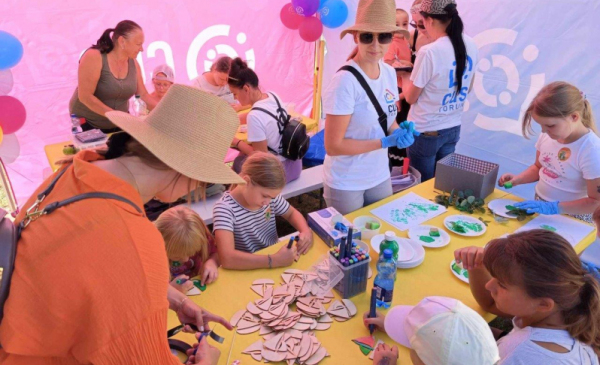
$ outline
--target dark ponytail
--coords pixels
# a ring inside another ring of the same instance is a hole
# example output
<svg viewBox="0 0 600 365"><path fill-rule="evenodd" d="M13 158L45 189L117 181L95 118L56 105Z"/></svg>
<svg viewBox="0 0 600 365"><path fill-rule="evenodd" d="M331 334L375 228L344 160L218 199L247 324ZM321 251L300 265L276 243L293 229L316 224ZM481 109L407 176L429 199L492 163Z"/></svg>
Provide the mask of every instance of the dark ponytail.
<svg viewBox="0 0 600 365"><path fill-rule="evenodd" d="M96 44L91 47L92 49L96 49L103 53L107 53L111 52L114 48L118 38L122 36L127 38L129 34L138 29L141 30L141 27L136 23L132 21L128 20L120 21L115 28L110 28L105 30L102 35L98 40ZM110 33L113 33L111 37Z"/></svg>
<svg viewBox="0 0 600 365"><path fill-rule="evenodd" d="M245 85L248 85L254 88L258 88L259 84L259 80L257 75L252 69L248 67L247 63L238 57L232 61L231 65L231 69L229 75L228 84L237 88L241 88Z"/></svg>
<svg viewBox="0 0 600 365"><path fill-rule="evenodd" d="M438 20L445 24L447 23L446 32L453 46L456 62L456 72L457 94L460 94L462 87L463 78L467 64L467 55L466 46L464 42L463 35L464 25L458 13L456 3L451 3L444 7L445 14L430 14L423 12L420 13L425 17L429 17Z"/></svg>

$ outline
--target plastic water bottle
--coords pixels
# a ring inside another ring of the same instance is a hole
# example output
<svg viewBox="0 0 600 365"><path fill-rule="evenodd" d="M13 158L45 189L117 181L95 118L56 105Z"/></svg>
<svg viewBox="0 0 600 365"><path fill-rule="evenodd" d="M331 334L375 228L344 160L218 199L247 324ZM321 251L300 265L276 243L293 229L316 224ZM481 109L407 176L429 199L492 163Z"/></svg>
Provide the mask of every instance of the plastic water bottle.
<svg viewBox="0 0 600 365"><path fill-rule="evenodd" d="M81 123L80 118L75 115L76 114L72 114L70 115L72 126L72 134L74 135L79 133L82 132Z"/></svg>
<svg viewBox="0 0 600 365"><path fill-rule="evenodd" d="M377 291L377 296L376 303L377 307L386 309L390 308L393 296L394 284L396 276L396 262L393 258L393 252L389 249L385 249L380 257L376 267L377 267L377 275L374 281L374 287Z"/></svg>
<svg viewBox="0 0 600 365"><path fill-rule="evenodd" d="M143 116L147 115L147 111L146 104L142 99L141 101L140 95L135 95L135 98L132 105L132 115L137 116Z"/></svg>
<svg viewBox="0 0 600 365"><path fill-rule="evenodd" d="M399 246L396 240L395 232L391 231L386 231L385 234L384 239L380 244L380 252L384 252L384 250L389 249L392 251L392 255L395 261L399 260L398 259L399 250Z"/></svg>

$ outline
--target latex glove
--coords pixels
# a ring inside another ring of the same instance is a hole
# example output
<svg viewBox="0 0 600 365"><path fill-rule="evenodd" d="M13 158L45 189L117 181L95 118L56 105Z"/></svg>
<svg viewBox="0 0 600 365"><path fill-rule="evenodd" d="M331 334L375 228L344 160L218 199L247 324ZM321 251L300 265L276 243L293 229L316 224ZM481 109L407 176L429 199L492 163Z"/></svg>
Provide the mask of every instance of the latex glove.
<svg viewBox="0 0 600 365"><path fill-rule="evenodd" d="M399 137L398 138L396 148L401 149L406 148L410 146L414 143L414 136L412 131L400 128L396 130L401 130L405 132L403 133L399 133Z"/></svg>
<svg viewBox="0 0 600 365"><path fill-rule="evenodd" d="M532 200L521 202L514 204L515 207L521 209L526 209L528 213L537 213L546 215L550 215L559 214L559 201L551 202L538 201Z"/></svg>
<svg viewBox="0 0 600 365"><path fill-rule="evenodd" d="M400 124L400 127L405 129L411 132L416 137L420 136L420 132L416 131L414 125L414 123L410 121L405 121Z"/></svg>
<svg viewBox="0 0 600 365"><path fill-rule="evenodd" d="M400 128L396 129L393 133L388 136L384 137L380 139L381 143L381 145L383 149L396 146L398 141L398 134L397 132L401 130Z"/></svg>

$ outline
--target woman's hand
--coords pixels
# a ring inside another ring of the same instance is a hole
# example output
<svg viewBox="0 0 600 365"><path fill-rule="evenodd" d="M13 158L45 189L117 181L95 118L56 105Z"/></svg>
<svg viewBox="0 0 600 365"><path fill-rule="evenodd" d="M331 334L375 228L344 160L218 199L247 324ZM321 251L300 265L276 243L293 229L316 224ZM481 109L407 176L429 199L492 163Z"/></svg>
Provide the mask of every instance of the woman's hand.
<svg viewBox="0 0 600 365"><path fill-rule="evenodd" d="M201 364L202 365L217 365L220 355L220 351L219 349L208 344L206 336L198 343L194 344L192 349L187 350L188 360L187 365ZM200 334L198 333L195 337L199 338Z"/></svg>
<svg viewBox="0 0 600 365"><path fill-rule="evenodd" d="M185 294L194 287L193 282L189 280L189 277L185 275L179 275L170 282L171 287L172 286L180 292L184 294ZM180 284L179 285L178 281L180 282L183 280L188 280L184 282Z"/></svg>
<svg viewBox="0 0 600 365"><path fill-rule="evenodd" d="M468 270L477 269L483 267L484 248L473 246L468 247L457 249L454 253L455 259L458 264L462 263L464 269Z"/></svg>
<svg viewBox="0 0 600 365"><path fill-rule="evenodd" d="M313 234L311 230L310 229L307 231L299 232L299 240L297 244L298 255L299 254L305 255L311 248L313 244Z"/></svg>
<svg viewBox="0 0 600 365"><path fill-rule="evenodd" d="M229 330L233 329L232 325L228 321L221 317L213 314L208 311L201 308L195 303L193 301L186 298L182 302L177 314L179 319L182 324L195 324L201 332L209 330L208 323L212 322L220 324ZM190 326L186 325L183 330L187 332L193 332Z"/></svg>
<svg viewBox="0 0 600 365"><path fill-rule="evenodd" d="M375 328L380 331L384 333L386 333L384 326L385 316L385 315L378 311L376 313L376 317L374 318L369 318L369 312L365 312L363 316L363 322L365 326L365 327L369 328L369 325L375 325Z"/></svg>
<svg viewBox="0 0 600 365"><path fill-rule="evenodd" d="M201 282L202 286L210 284L216 280L218 276L218 266L215 260L211 258L209 258L204 264L201 278Z"/></svg>
<svg viewBox="0 0 600 365"><path fill-rule="evenodd" d="M397 364L398 360L398 350L397 346L391 347L384 343L380 343L375 350L373 360L373 365L393 365Z"/></svg>

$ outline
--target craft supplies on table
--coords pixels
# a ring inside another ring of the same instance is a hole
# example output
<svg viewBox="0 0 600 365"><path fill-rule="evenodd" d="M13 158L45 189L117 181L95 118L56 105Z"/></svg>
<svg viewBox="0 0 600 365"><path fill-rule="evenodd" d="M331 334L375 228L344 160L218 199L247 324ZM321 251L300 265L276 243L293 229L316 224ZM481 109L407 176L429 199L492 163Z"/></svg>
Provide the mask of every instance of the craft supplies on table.
<svg viewBox="0 0 600 365"><path fill-rule="evenodd" d="M334 208L330 207L314 212L308 214L307 222L309 226L329 247L333 247L339 245L342 237L346 237L347 235L348 228L351 227L351 222L345 218ZM353 230L353 238L360 240L361 238L361 230Z"/></svg>
<svg viewBox="0 0 600 365"><path fill-rule="evenodd" d="M535 229L545 229L556 233L562 236L574 247L586 237L595 230L595 227L582 221L569 217L561 215L539 215L515 231L514 233L524 232L525 231Z"/></svg>
<svg viewBox="0 0 600 365"><path fill-rule="evenodd" d="M484 199L494 192L499 169L499 165L494 163L477 159L456 153L453 153L436 162L435 183L434 188L445 192L464 190L472 190L475 197Z"/></svg>
<svg viewBox="0 0 600 365"><path fill-rule="evenodd" d="M409 229L408 234L409 238L420 243L423 246L429 248L439 248L447 246L450 242L451 239L449 234L444 230L437 227L432 226L428 225L421 225L419 226L414 226Z"/></svg>
<svg viewBox="0 0 600 365"><path fill-rule="evenodd" d="M403 196L383 205L371 210L371 213L396 227L401 231L405 231L411 227L425 222L447 211L447 209L443 206L432 202L412 192L409 192Z"/></svg>

